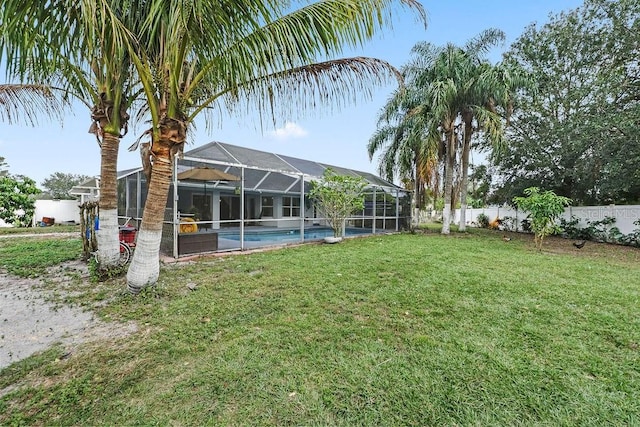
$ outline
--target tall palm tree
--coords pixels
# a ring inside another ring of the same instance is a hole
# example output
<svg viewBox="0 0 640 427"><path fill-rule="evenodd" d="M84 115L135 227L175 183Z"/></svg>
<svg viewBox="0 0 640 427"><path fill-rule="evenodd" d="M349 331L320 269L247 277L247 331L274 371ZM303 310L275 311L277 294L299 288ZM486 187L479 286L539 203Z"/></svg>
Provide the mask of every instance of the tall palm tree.
<svg viewBox="0 0 640 427"><path fill-rule="evenodd" d="M432 145L444 139L445 152L444 205L442 234L449 234L452 210L454 172L458 150L462 147L461 160L461 198L462 212L466 207L466 188L468 180L468 164L472 135L481 128L496 144L501 140L503 133L502 123L494 105L502 101L504 91L500 91L500 82L495 78L497 74L493 68L484 58L488 49L504 39L504 34L498 30L491 29L485 31L461 48L452 44L440 47L427 43L418 43L412 50L414 56L404 69L408 81L423 91L422 96L425 101L423 112L426 116L423 124L428 125L427 134ZM464 231L464 221L460 226Z"/></svg>
<svg viewBox="0 0 640 427"><path fill-rule="evenodd" d="M380 112L378 116L378 128L370 139L367 149L371 160L376 152L380 152L378 167L380 175L391 182L397 178L401 181L411 183L414 191L414 208L418 211L422 208L425 202L427 188L431 189L433 193L437 194L439 186L439 175L438 166L440 162L442 151L438 145L428 143L424 120L425 115L420 112L429 105L420 97L422 92L417 88L409 84L395 91Z"/></svg>
<svg viewBox="0 0 640 427"><path fill-rule="evenodd" d="M37 2L5 0L0 20L3 42L0 46L0 52L5 52L9 72L24 81L45 81L66 96L76 98L91 110L91 123L90 132L94 134L100 146L101 159L100 182L100 229L97 233L98 241L98 261L102 267L108 268L117 264L119 260L119 247L117 209L117 159L120 139L127 133L129 118L128 110L136 98L136 82L129 56L128 45L122 41L123 33L115 26L114 18L118 18L131 28L138 18L135 12L135 0L57 0Z"/></svg>
<svg viewBox="0 0 640 427"><path fill-rule="evenodd" d="M329 0L314 2L298 9L292 4L275 0L250 0L242 2L214 2L203 0L188 0L173 2L150 0L150 10L145 27L147 44L132 44L132 56L145 93L152 122L148 192L134 256L127 275L128 289L134 293L157 280L159 273L159 249L174 156L182 151L189 126L201 112L214 113L223 107L236 114L245 108L269 114L273 117L288 117L300 109L305 110L318 105L334 105L334 101L351 101L368 94L371 86L399 76L396 70L384 61L369 58L329 59L347 46L358 46L386 24L392 6L398 2L415 10L424 18L424 12L417 0Z"/></svg>

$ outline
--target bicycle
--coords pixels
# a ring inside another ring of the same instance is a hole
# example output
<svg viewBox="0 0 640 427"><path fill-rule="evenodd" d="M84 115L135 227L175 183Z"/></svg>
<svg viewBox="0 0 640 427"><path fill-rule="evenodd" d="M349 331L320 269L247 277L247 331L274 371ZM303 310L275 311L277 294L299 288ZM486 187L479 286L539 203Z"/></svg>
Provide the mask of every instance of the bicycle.
<svg viewBox="0 0 640 427"><path fill-rule="evenodd" d="M134 218L129 217L123 225L119 226L119 250L120 254L119 261L119 265L126 265L130 260L136 245L136 238L137 230L135 227L129 226L129 222ZM91 252L91 254L96 261L98 260L98 253L97 251ZM96 230L97 228L97 222L96 224Z"/></svg>
<svg viewBox="0 0 640 427"><path fill-rule="evenodd" d="M134 218L129 217L123 225L119 226L120 254L120 264L127 264L130 260L136 245L137 230L134 226L129 226L129 222Z"/></svg>

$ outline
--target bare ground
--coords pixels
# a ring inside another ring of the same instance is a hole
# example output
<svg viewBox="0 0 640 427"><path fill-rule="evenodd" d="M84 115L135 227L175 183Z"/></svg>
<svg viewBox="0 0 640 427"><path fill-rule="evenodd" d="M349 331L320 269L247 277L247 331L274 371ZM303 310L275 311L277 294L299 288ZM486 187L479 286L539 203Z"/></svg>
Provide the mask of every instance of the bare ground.
<svg viewBox="0 0 640 427"><path fill-rule="evenodd" d="M35 279L24 279L0 272L0 370L35 353L45 350L56 343L61 343L68 354L72 354L77 346L82 343L103 340L110 340L130 334L137 330L137 326L133 323L126 324L100 321L92 312L66 304L54 302L60 298L52 299L52 292L43 285L45 280L57 282L57 292L69 292L70 286L64 286L71 280L89 281L88 269L84 262L74 261L52 268L46 277Z"/></svg>

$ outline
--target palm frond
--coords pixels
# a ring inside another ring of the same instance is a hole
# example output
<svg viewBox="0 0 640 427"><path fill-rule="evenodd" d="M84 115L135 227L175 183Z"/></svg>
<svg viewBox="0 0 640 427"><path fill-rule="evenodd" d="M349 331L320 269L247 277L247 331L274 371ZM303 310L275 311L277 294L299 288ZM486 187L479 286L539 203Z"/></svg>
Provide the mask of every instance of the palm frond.
<svg viewBox="0 0 640 427"><path fill-rule="evenodd" d="M60 120L62 119L63 109L65 105L61 100L57 98L49 87L41 85L0 84L0 121L5 121L9 124L22 121L30 125L38 124L44 116Z"/></svg>

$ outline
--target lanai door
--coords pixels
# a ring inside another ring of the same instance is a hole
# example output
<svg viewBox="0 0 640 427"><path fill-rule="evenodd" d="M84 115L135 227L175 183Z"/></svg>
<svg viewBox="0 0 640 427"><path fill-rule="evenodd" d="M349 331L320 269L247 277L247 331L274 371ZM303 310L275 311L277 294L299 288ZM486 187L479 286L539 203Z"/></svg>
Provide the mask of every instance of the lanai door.
<svg viewBox="0 0 640 427"><path fill-rule="evenodd" d="M236 195L226 195L222 194L220 197L220 221L239 220L240 218L240 197ZM225 227L233 226L238 227L240 223L222 223L221 226Z"/></svg>

